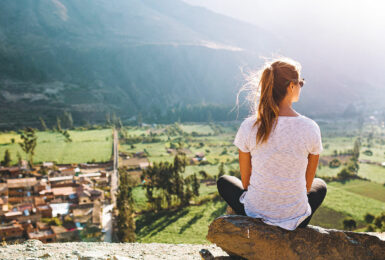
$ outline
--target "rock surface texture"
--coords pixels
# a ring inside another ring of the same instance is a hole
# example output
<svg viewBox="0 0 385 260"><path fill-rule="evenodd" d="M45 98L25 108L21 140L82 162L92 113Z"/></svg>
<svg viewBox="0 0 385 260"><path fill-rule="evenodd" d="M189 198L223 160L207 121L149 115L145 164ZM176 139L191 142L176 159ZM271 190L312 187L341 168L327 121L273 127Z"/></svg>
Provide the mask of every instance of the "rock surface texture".
<svg viewBox="0 0 385 260"><path fill-rule="evenodd" d="M325 229L320 227L309 225L305 228L298 228L292 231L263 223L262 220L245 216L233 215L225 215L215 219L210 225L207 239L221 248L230 255L242 257L248 259L353 259L385 259L385 233L358 232L354 232L331 229Z"/></svg>
<svg viewBox="0 0 385 260"><path fill-rule="evenodd" d="M116 243L94 242L78 242L52 243L44 244L37 240L29 240L22 244L0 246L0 259L27 259L31 260L36 259L45 260L52 259L56 260L60 259L73 260L128 260L137 259L154 260L158 259L183 260L188 260L192 259L201 260L200 250L204 249L208 250L215 257L209 259L231 259L228 255L218 247L212 244L176 244L154 243Z"/></svg>

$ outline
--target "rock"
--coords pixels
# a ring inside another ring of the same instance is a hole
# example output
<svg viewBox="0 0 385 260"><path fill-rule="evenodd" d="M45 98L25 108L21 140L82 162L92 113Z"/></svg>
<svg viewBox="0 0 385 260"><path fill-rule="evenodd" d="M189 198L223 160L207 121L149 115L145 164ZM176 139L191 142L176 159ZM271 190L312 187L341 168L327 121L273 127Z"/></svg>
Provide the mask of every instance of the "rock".
<svg viewBox="0 0 385 260"><path fill-rule="evenodd" d="M48 253L50 252L46 253L39 257L42 258L48 258L53 256L52 253Z"/></svg>
<svg viewBox="0 0 385 260"><path fill-rule="evenodd" d="M115 255L110 259L115 260L131 260L135 258L124 257L124 256Z"/></svg>
<svg viewBox="0 0 385 260"><path fill-rule="evenodd" d="M40 246L44 244L39 240L33 239L29 239L27 240L22 244L29 246Z"/></svg>
<svg viewBox="0 0 385 260"><path fill-rule="evenodd" d="M211 252L206 249L201 249L199 252L202 258L202 259L207 260L214 260L214 256L211 253Z"/></svg>
<svg viewBox="0 0 385 260"><path fill-rule="evenodd" d="M217 218L210 224L207 239L221 248L231 256L236 256L248 259L356 259L385 259L385 241L376 236L371 235L364 232L355 232L332 229L325 229L320 227L309 225L305 228L298 228L292 231L284 229L280 227L266 224L260 219L236 215L228 215Z"/></svg>
<svg viewBox="0 0 385 260"><path fill-rule="evenodd" d="M229 215L236 215L236 214L232 207L228 205L226 209L226 213L224 214Z"/></svg>

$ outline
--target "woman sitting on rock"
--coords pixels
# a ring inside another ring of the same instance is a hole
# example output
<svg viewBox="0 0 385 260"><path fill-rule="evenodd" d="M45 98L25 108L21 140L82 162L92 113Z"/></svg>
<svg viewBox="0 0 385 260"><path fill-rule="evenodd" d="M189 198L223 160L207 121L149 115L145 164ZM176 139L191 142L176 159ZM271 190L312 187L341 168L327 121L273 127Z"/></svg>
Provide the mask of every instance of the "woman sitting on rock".
<svg viewBox="0 0 385 260"><path fill-rule="evenodd" d="M319 160L319 154L323 151L320 128L315 121L295 111L292 107L292 102L297 102L305 80L300 78L301 64L289 58L279 58L265 63L264 67L255 74L251 74L247 84L242 89L248 87L252 90L248 98L252 103L252 114L242 121L233 143L238 147L241 180L235 176L223 175L217 180L218 192L237 214L261 219L266 224L279 226L288 230L294 230L298 227L306 227L315 211L321 204L326 196L327 186L321 178L314 178ZM260 104L255 104L258 99Z"/></svg>

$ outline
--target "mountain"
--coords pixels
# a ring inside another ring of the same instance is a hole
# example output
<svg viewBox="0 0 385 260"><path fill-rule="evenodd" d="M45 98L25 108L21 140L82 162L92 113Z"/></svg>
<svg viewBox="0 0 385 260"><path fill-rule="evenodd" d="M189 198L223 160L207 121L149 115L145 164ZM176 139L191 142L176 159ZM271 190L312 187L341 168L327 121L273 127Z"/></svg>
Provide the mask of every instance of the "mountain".
<svg viewBox="0 0 385 260"><path fill-rule="evenodd" d="M263 29L214 13L203 8L194 7L177 0L86 0L82 1L70 0L22 0L18 1L3 0L0 13L0 92L2 117L0 119L3 127L11 124L20 125L34 123L40 115L51 123L64 110L71 111L76 121L91 121L104 120L106 112L113 112L125 119L141 113L145 115L156 109L162 113L176 105L201 103L234 104L235 94L239 87L240 77L239 66L258 61L257 56L270 50L277 46L275 38Z"/></svg>
<svg viewBox="0 0 385 260"><path fill-rule="evenodd" d="M201 108L212 104L220 106L212 109L214 119L232 119L233 116L217 116L226 113L235 103L237 91L243 83L241 68L254 68L262 62L261 57L277 52L286 44L264 29L199 7L192 6L180 0L31 0L3 0L0 12L0 107L1 111L0 128L12 128L39 124L38 116L45 119L48 125L55 124L56 118L66 110L72 113L75 123L80 124L104 121L107 113L114 113L125 121L139 115L149 121L167 121L182 117L186 120L207 119L207 112ZM318 97L310 94L318 91L309 89L307 100L297 106L302 109L314 104ZM318 105L325 108L325 100L320 100Z"/></svg>

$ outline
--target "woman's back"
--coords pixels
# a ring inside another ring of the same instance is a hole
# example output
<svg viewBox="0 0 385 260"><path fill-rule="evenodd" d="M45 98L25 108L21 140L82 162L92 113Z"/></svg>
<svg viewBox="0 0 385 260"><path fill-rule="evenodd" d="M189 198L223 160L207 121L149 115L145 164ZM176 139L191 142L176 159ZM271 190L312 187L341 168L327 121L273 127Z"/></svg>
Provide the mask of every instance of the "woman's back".
<svg viewBox="0 0 385 260"><path fill-rule="evenodd" d="M250 116L243 121L235 137L234 144L243 152L250 152L252 169L248 190L240 198L240 202L244 203L246 214L251 217L262 218L265 223L274 224L286 229L293 230L307 217L311 214L311 209L308 201L306 189L306 170L308 162L308 153L319 154L323 151L320 129L316 122L306 116L301 115L297 116L279 116L275 129L273 129L266 143L256 145L256 137L258 126L252 126L256 120L256 116Z"/></svg>

